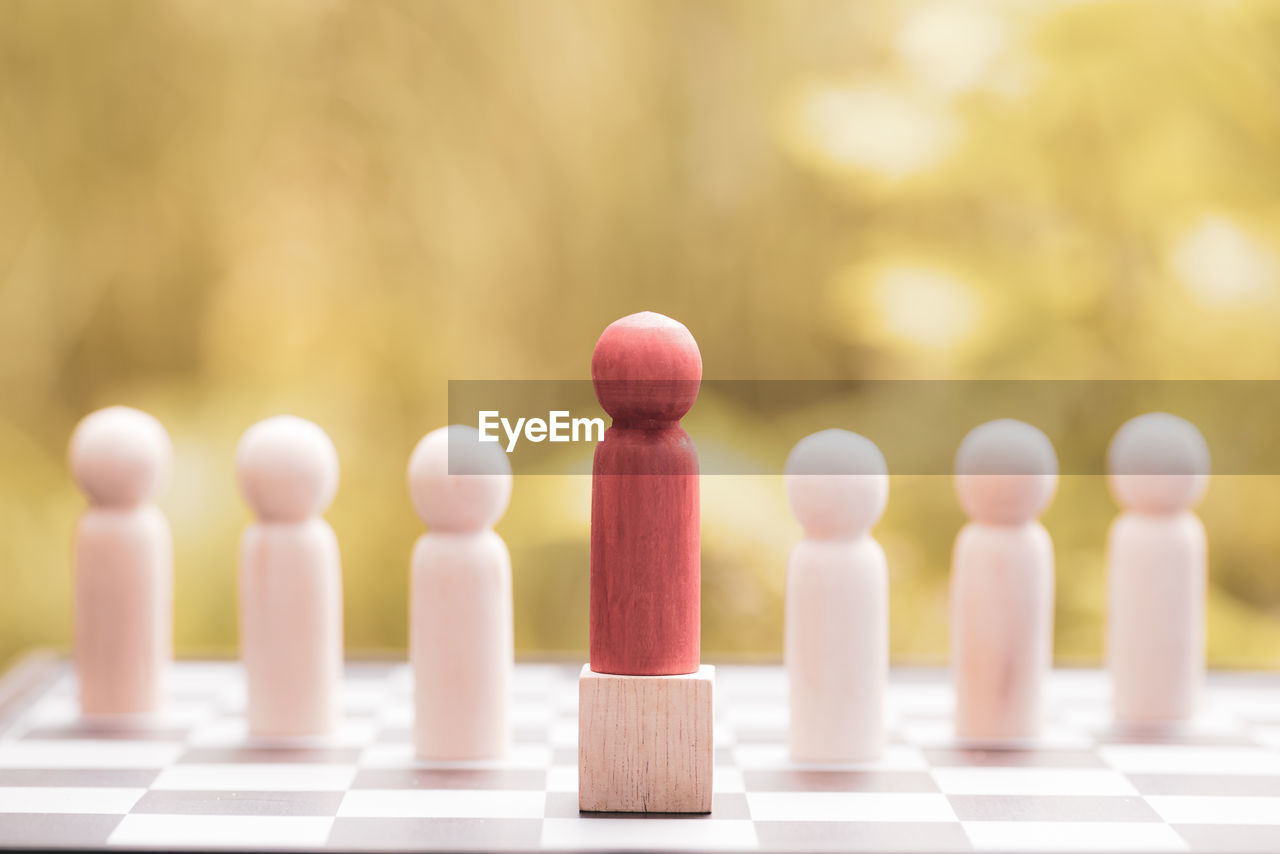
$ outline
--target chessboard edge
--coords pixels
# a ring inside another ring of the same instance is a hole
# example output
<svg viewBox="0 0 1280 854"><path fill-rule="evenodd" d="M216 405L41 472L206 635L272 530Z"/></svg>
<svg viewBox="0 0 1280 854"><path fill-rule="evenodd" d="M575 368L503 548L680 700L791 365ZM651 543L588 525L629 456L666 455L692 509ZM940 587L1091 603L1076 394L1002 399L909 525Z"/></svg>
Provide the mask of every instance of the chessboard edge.
<svg viewBox="0 0 1280 854"><path fill-rule="evenodd" d="M8 731L26 709L37 701L43 694L62 674L68 658L51 649L38 648L19 655L0 675L0 736Z"/></svg>

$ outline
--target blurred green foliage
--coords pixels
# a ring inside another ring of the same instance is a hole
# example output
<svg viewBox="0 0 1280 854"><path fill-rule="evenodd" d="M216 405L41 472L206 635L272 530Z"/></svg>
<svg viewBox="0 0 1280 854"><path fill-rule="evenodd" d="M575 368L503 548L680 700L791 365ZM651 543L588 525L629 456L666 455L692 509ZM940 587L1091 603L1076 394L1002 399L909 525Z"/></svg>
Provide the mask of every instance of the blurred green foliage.
<svg viewBox="0 0 1280 854"><path fill-rule="evenodd" d="M289 411L324 425L342 453L343 484L329 516L343 544L348 648L360 651L404 649L408 550L422 529L407 502L403 468L417 438L445 421L447 379L585 378L596 335L616 316L651 308L684 320L700 341L708 378L1272 378L1280 353L1280 5L1262 0L1107 2L639 2L205 2L9 0L0 9L0 654L69 641L69 534L82 503L64 469L65 444L78 417L99 406L125 402L158 415L176 441L175 480L164 500L177 540L177 641L182 654L233 652L236 543L247 516L235 492L231 459L240 432L262 416ZM705 655L778 655L785 559L798 534L776 477L706 477L703 492ZM1211 540L1210 648L1214 664L1272 665L1280 652L1280 545L1274 477L1216 477L1202 510ZM580 476L522 476L501 530L513 552L518 646L526 653L585 649L589 479ZM949 549L962 520L947 477L894 477L888 514L877 529L892 566L892 648L897 661L944 659ZM1064 660L1097 660L1103 643L1105 528L1116 511L1100 477L1066 477L1047 518L1058 556L1057 654ZM704 395L700 447L750 454L754 415Z"/></svg>

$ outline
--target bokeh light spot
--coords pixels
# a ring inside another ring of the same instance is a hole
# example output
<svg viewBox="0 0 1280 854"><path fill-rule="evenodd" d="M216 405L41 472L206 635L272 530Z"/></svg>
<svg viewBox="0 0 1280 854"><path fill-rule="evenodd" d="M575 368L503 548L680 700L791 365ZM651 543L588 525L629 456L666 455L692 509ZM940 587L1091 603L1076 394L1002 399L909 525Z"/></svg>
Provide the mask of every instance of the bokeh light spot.
<svg viewBox="0 0 1280 854"><path fill-rule="evenodd" d="M847 88L824 84L809 87L796 100L787 134L793 151L803 160L823 171L833 173L866 172L893 179L916 173L937 164L951 148L957 136L956 122L952 116L941 108L885 86L875 85Z"/></svg>
<svg viewBox="0 0 1280 854"><path fill-rule="evenodd" d="M1205 305L1230 305L1252 300L1272 292L1276 286L1277 268L1275 258L1231 219L1220 214L1207 214L1186 232L1174 247L1171 260L1174 270L1196 300Z"/></svg>
<svg viewBox="0 0 1280 854"><path fill-rule="evenodd" d="M936 91L948 94L955 94L976 88L982 84L1007 45L1008 31L1004 21L989 10L969 3L935 2L923 6L913 12L900 31L896 46L897 52L918 80Z"/></svg>

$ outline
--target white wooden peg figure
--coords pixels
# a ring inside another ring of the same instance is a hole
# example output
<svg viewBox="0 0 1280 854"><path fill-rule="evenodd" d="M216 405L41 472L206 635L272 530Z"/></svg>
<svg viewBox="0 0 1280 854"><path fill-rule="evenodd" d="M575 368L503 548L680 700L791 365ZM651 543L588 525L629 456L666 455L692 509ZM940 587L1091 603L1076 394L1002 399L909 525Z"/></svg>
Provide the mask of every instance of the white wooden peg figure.
<svg viewBox="0 0 1280 854"><path fill-rule="evenodd" d="M332 527L321 517L336 495L339 470L337 453L327 434L318 425L292 416L277 416L255 424L242 436L235 460L242 493L258 520L244 531L241 547L239 602L241 655L247 676L247 712L250 735L263 738L317 736L331 733L337 725L343 664L342 587L338 543Z"/></svg>
<svg viewBox="0 0 1280 854"><path fill-rule="evenodd" d="M154 417L134 409L117 406L93 412L79 423L70 442L69 461L73 476L91 504L79 520L74 536L75 657L82 714L90 718L153 714L163 703L164 677L172 659L172 539L168 520L153 502L168 480L173 450L165 429Z"/></svg>
<svg viewBox="0 0 1280 854"><path fill-rule="evenodd" d="M509 551L493 527L506 511L513 486L508 458L497 444L481 443L476 428L455 424L427 434L414 449L408 468L409 492L416 511L430 529L416 543L411 560L410 657L414 680L415 716L414 736L416 755L426 760L472 760L500 758L507 752L511 738L509 695L514 658L512 585Z"/></svg>
<svg viewBox="0 0 1280 854"><path fill-rule="evenodd" d="M956 733L961 739L982 741L1027 740L1037 737L1041 725L1044 683L1051 665L1054 591L1054 564L1051 538L1038 519L1052 499L1057 483L1057 459L1050 441L1041 431L1023 422L1003 418L980 426L967 434L957 454L955 482L960 502L971 521L961 530L954 548L951 585L952 661L956 692Z"/></svg>
<svg viewBox="0 0 1280 854"><path fill-rule="evenodd" d="M888 492L887 465L877 446L866 438L844 430L830 429L805 437L793 449L785 466L785 483L791 507L804 529L805 537L792 552L786 577L785 656L789 682L791 756L794 761L827 763L875 761L884 749L884 700L888 669L888 581L885 554L869 531L885 510Z"/></svg>
<svg viewBox="0 0 1280 854"><path fill-rule="evenodd" d="M1209 485L1209 450L1201 433L1190 422L1168 413L1151 413L1128 420L1116 434L1108 452L1108 482L1113 495L1124 510L1111 527L1108 544L1109 596L1107 659L1113 683L1113 709L1120 725L1150 727L1174 725L1192 718L1196 710L1205 673L1205 599L1207 552L1204 526L1193 511Z"/></svg>

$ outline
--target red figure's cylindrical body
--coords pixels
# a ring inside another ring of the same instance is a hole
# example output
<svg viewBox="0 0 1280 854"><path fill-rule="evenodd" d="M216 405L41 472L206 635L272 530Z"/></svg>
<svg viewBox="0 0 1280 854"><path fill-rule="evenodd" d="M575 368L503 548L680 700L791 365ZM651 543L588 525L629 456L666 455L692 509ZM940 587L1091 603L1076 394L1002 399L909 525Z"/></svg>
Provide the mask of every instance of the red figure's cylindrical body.
<svg viewBox="0 0 1280 854"><path fill-rule="evenodd" d="M592 368L598 399L615 421L595 451L593 474L591 543L590 664L594 672L630 675L666 675L697 672L700 654L700 551L698 461L694 444L678 422L694 401L701 376L701 360L694 339L681 324L664 316L646 312L621 319L607 329L596 346Z"/></svg>

